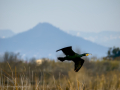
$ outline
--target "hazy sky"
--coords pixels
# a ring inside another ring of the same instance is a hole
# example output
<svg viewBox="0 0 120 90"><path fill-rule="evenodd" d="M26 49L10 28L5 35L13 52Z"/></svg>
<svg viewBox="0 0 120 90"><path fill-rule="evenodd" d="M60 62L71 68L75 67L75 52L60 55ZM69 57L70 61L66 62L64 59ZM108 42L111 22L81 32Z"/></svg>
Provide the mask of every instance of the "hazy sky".
<svg viewBox="0 0 120 90"><path fill-rule="evenodd" d="M33 27L40 22L46 22L50 23L55 26L60 28L61 29L66 31L69 30L83 31L96 32L107 30L114 31L120 31L120 0L0 0L0 29L10 29L17 33L20 32L22 32L29 29Z"/></svg>

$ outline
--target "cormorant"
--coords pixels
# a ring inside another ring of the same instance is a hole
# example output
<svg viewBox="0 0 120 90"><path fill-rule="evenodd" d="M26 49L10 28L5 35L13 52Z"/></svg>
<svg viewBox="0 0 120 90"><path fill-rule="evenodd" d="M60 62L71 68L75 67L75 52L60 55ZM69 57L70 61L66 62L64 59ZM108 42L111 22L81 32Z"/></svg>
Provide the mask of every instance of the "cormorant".
<svg viewBox="0 0 120 90"><path fill-rule="evenodd" d="M73 61L75 63L75 67L74 71L76 72L80 71L79 70L82 66L84 62L84 60L80 57L85 56L91 55L93 54L86 53L82 54L78 54L76 53L72 50L72 46L68 46L70 47L66 47L58 50L55 52L62 50L62 52L67 56L65 57L58 57L58 60L62 61L62 62L66 60L71 61Z"/></svg>

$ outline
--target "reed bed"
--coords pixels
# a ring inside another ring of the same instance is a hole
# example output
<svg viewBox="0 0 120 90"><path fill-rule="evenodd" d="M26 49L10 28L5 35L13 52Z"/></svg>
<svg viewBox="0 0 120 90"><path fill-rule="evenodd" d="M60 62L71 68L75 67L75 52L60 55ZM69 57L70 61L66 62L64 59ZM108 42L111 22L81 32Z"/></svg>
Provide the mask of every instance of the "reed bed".
<svg viewBox="0 0 120 90"><path fill-rule="evenodd" d="M120 90L120 72L118 71L110 71L99 75L99 74L92 75L86 68L82 67L80 71L76 73L76 72L72 71L74 70L72 68L68 73L68 75L64 75L63 73L59 72L58 77L57 79L54 75L54 72L46 71L44 71L40 70L36 72L37 71L32 71L18 72L16 66L14 70L10 69L11 68L9 64L8 63L10 71L11 72L7 72L3 70L5 69L1 69L0 74L0 90Z"/></svg>

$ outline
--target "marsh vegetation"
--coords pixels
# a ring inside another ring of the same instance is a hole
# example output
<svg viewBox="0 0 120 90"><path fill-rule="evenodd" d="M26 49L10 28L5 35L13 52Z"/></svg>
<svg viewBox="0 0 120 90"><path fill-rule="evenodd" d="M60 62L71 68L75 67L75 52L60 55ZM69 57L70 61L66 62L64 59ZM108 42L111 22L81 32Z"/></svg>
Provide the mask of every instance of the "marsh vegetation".
<svg viewBox="0 0 120 90"><path fill-rule="evenodd" d="M8 53L7 52L5 56L4 54L4 59L1 63L0 61L0 90L120 90L120 60L110 59L105 59L105 58L101 60L92 60L86 59L86 60L83 66L78 73L74 72L74 63L72 62L65 62L63 63L56 60L49 60L45 58L41 59L44 61L42 63L38 65L35 61L35 59L34 58L29 61L31 62L27 62L24 60L20 59L18 54Z"/></svg>

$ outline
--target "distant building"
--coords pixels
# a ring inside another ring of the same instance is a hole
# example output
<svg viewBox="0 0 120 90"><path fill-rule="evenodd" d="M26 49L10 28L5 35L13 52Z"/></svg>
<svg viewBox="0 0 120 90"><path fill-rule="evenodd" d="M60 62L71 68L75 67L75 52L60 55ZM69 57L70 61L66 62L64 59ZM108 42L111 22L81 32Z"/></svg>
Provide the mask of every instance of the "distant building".
<svg viewBox="0 0 120 90"><path fill-rule="evenodd" d="M36 60L36 62L39 66L40 65L45 61L49 61L49 59L40 59Z"/></svg>
<svg viewBox="0 0 120 90"><path fill-rule="evenodd" d="M43 60L42 59L38 59L37 61L36 59L36 63L39 65L42 64Z"/></svg>

